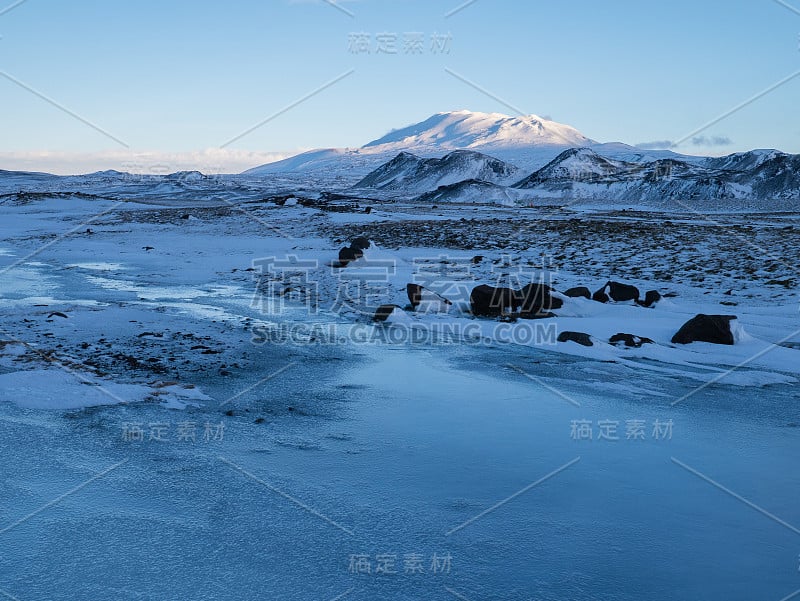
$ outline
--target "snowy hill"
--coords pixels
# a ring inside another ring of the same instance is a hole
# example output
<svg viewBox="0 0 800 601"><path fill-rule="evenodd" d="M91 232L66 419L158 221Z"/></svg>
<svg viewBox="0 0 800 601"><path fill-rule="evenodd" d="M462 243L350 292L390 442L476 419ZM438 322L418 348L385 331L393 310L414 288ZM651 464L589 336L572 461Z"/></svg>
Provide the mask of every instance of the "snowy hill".
<svg viewBox="0 0 800 601"><path fill-rule="evenodd" d="M415 200L421 204L432 205L449 203L472 204L494 204L510 206L515 204L517 200L523 199L525 195L516 189L474 179L470 179L458 183L441 186L434 190L421 195Z"/></svg>
<svg viewBox="0 0 800 601"><path fill-rule="evenodd" d="M698 164L670 158L638 163L609 160L586 148L567 150L543 168L513 186L517 188L536 191L547 196L633 201L687 200L696 199L707 201L731 199L757 201L800 200L800 157L777 152L752 151L704 161Z"/></svg>
<svg viewBox="0 0 800 601"><path fill-rule="evenodd" d="M562 146L585 146L595 143L572 127L541 118L535 115L512 117L497 113L482 113L463 110L459 111L439 113L420 123L391 132L385 136L368 144L363 148L409 148L431 146L446 149L488 149L494 147Z"/></svg>
<svg viewBox="0 0 800 601"><path fill-rule="evenodd" d="M562 181L595 181L622 173L634 167L633 163L618 161L606 158L587 148L574 148L564 152L544 167L515 185L519 188L531 188L543 183Z"/></svg>
<svg viewBox="0 0 800 601"><path fill-rule="evenodd" d="M637 163L606 158L587 148L567 150L543 167L518 182L503 192L502 186L470 180L429 191L416 199L421 202L478 202L478 197L484 193L486 203L507 202L511 199L523 201L547 200L600 202L607 204L663 205L666 201L699 202L706 208L745 208L763 210L796 210L800 196L800 156L776 152L755 151L697 162L689 162L668 158Z"/></svg>
<svg viewBox="0 0 800 601"><path fill-rule="evenodd" d="M458 203L530 204L538 201L590 201L594 204L662 205L666 202L701 201L706 208L751 208L771 210L795 210L800 199L800 157L774 151L755 151L718 158L686 161L673 157L627 161L602 156L589 147L566 149L548 163L524 178L512 181L521 171L511 164L477 152L465 150L452 152L439 159L425 159L407 152L401 153L363 178L354 188L382 192L379 196L388 199L415 198L421 204Z"/></svg>
<svg viewBox="0 0 800 601"><path fill-rule="evenodd" d="M386 190L400 190L406 192L425 192L441 186L472 179L501 184L511 184L519 176L519 169L507 163L480 153L467 150L460 150L449 153L440 159L434 158L424 159L407 152L402 152L390 161L372 172L356 184L355 188L372 188Z"/></svg>
<svg viewBox="0 0 800 601"><path fill-rule="evenodd" d="M622 161L651 161L667 158L676 158L690 162L703 161L706 157L689 157L665 150L644 150L621 143L598 143L572 127L534 115L513 117L497 113L462 111L438 113L421 122L392 131L360 148L334 148L313 150L279 161L248 170L243 175L259 177L281 174L309 175L317 181L331 182L347 180L351 186L401 152L408 152L422 158L440 158L455 150L469 150L486 154L517 167L524 173L530 173L542 167L569 148L590 148L603 156Z"/></svg>
<svg viewBox="0 0 800 601"><path fill-rule="evenodd" d="M359 149L323 149L309 151L293 157L248 170L243 175L262 176L283 173L312 173L326 178L338 173L362 178L368 173L403 151L425 158L439 158L453 150L470 150L489 154L526 171L540 167L569 147L597 144L572 127L536 116L512 117L497 113L485 113L462 110L436 114L421 122L391 132Z"/></svg>

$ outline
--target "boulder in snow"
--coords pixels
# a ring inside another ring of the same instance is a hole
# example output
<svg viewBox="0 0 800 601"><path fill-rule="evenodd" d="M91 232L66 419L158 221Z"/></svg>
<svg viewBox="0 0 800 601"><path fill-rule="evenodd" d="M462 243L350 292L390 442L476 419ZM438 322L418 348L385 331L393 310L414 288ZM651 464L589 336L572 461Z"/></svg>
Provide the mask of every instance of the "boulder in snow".
<svg viewBox="0 0 800 601"><path fill-rule="evenodd" d="M378 307L373 318L374 322L386 322L390 323L397 320L395 318L400 314L404 315L401 307L393 304L385 304Z"/></svg>
<svg viewBox="0 0 800 601"><path fill-rule="evenodd" d="M548 285L540 283L530 283L522 288L517 294L519 304L521 305L521 317L528 318L532 315L548 314L553 309L560 309L563 305L563 299L552 296L553 290Z"/></svg>
<svg viewBox="0 0 800 601"><path fill-rule="evenodd" d="M417 284L409 283L407 286L407 294L410 302L415 311L421 313L445 313L449 311L452 305L452 302L438 294Z"/></svg>
<svg viewBox="0 0 800 601"><path fill-rule="evenodd" d="M472 290L470 297L470 304L473 315L478 316L482 316L495 317L516 310L519 306L519 300L516 292L509 288L497 288L487 285L479 285Z"/></svg>
<svg viewBox="0 0 800 601"><path fill-rule="evenodd" d="M673 337L671 341L675 344L688 344L694 342L706 342L725 345L734 345L735 339L731 322L738 318L733 315L711 315L699 314L685 323Z"/></svg>
<svg viewBox="0 0 800 601"><path fill-rule="evenodd" d="M634 286L613 281L609 281L592 296L593 300L604 303L611 301L615 302L638 301L640 294L638 289Z"/></svg>
<svg viewBox="0 0 800 601"><path fill-rule="evenodd" d="M583 346L590 347L594 345L589 334L578 332L566 331L559 334L557 340L559 342L574 342Z"/></svg>
<svg viewBox="0 0 800 601"><path fill-rule="evenodd" d="M352 240L351 244L351 248L365 250L370 248L371 242L367 238L363 237L357 237Z"/></svg>
<svg viewBox="0 0 800 601"><path fill-rule="evenodd" d="M631 334L623 333L618 333L609 338L609 343L618 346L622 343L625 347L634 348L639 348L645 344L653 344L652 340L648 338L636 336Z"/></svg>
<svg viewBox="0 0 800 601"><path fill-rule="evenodd" d="M649 290L651 291L646 292L644 301L639 301L639 304L644 307L650 308L654 307L656 303L660 301L662 297L658 291L654 290Z"/></svg>
<svg viewBox="0 0 800 601"><path fill-rule="evenodd" d="M338 258L340 266L344 267L351 262L363 257L363 250L358 248L348 247L343 247L339 252Z"/></svg>
<svg viewBox="0 0 800 601"><path fill-rule="evenodd" d="M591 299L592 295L590 290L586 287L580 286L582 287L575 287L571 288L564 292L567 297L574 298L578 298L582 297L587 299Z"/></svg>

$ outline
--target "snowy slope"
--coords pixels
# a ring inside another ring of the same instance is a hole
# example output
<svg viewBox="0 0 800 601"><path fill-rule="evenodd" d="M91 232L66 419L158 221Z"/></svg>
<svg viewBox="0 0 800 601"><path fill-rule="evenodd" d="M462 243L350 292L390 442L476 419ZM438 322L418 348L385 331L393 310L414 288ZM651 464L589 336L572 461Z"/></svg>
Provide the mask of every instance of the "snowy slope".
<svg viewBox="0 0 800 601"><path fill-rule="evenodd" d="M777 152L754 151L696 163L670 158L641 162L620 161L604 157L588 148L574 148L563 152L549 163L518 182L504 192L503 186L493 182L476 182L474 177L448 186L430 189L417 198L418 202L479 202L482 194L486 203L506 202L512 199L527 201L546 199L573 202L589 201L613 204L660 205L668 201L702 203L702 207L718 209L753 208L761 210L796 210L800 197L800 157Z"/></svg>
<svg viewBox="0 0 800 601"><path fill-rule="evenodd" d="M438 113L423 121L394 131L357 149L327 149L315 150L249 170L243 174L250 176L262 176L285 172L328 173L335 171L359 174L361 178L403 150L425 158L441 157L450 151L464 149L487 153L527 171L540 167L569 147L597 144L572 127L544 119L535 115L516 117L495 113L461 111Z"/></svg>
<svg viewBox="0 0 800 601"><path fill-rule="evenodd" d="M466 150L460 150L449 153L440 159L434 158L424 159L407 152L402 152L393 159L373 172L356 184L355 188L374 188L386 190L401 190L407 192L425 192L443 185L453 184L466 180L473 179L502 184L509 184L519 177L519 169L507 163L480 153Z"/></svg>
<svg viewBox="0 0 800 601"><path fill-rule="evenodd" d="M399 149L429 146L436 146L441 148L486 149L494 147L520 147L548 145L555 146L586 146L594 142L572 127L532 115L517 117L511 117L498 113L485 113L462 110L461 111L437 113L423 122L393 131L381 138L368 144L363 148Z"/></svg>
<svg viewBox="0 0 800 601"><path fill-rule="evenodd" d="M525 194L516 189L475 179L470 179L456 183L442 186L421 195L415 200L421 204L457 203L472 204L488 204L510 205L524 198Z"/></svg>
<svg viewBox="0 0 800 601"><path fill-rule="evenodd" d="M360 148L335 148L312 150L290 158L260 166L245 172L246 176L261 177L279 174L306 174L315 178L329 181L337 177L352 178L353 184L403 151L425 158L441 158L450 151L466 149L490 155L529 173L541 168L567 149L588 147L602 155L616 160L637 162L673 158L693 163L705 161L706 157L685 156L666 150L644 150L618 142L610 143L596 142L572 127L533 115L513 117L497 113L487 113L462 110L438 113L421 122L392 131Z"/></svg>

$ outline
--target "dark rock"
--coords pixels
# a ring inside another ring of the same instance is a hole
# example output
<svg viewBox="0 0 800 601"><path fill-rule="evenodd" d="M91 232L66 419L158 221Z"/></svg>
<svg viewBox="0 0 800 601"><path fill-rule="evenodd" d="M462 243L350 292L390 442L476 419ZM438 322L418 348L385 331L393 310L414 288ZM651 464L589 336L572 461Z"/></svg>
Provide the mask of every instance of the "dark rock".
<svg viewBox="0 0 800 601"><path fill-rule="evenodd" d="M509 288L497 288L486 285L479 285L472 290L470 297L470 304L473 315L480 316L497 317L504 313L516 310L519 306L519 300L516 292Z"/></svg>
<svg viewBox="0 0 800 601"><path fill-rule="evenodd" d="M699 314L685 323L672 338L672 344L688 344L694 342L707 342L716 344L733 345L735 341L731 329L731 321L738 318L732 315L711 315Z"/></svg>
<svg viewBox="0 0 800 601"><path fill-rule="evenodd" d="M363 252L361 249L350 247L343 247L339 252L338 258L341 265L345 266L349 263L363 257Z"/></svg>
<svg viewBox="0 0 800 601"><path fill-rule="evenodd" d="M619 343L623 343L625 347L638 348L645 344L653 344L652 340L648 338L635 336L630 334L622 333L617 333L608 340L612 344L619 346Z"/></svg>
<svg viewBox="0 0 800 601"><path fill-rule="evenodd" d="M552 310L561 308L563 305L563 300L557 297L552 296L553 291L551 287L545 284L537 283L530 283L522 288L517 294L521 308L521 317L526 318L531 318L530 315L535 315L548 313Z"/></svg>
<svg viewBox="0 0 800 601"><path fill-rule="evenodd" d="M484 256L482 255L477 255L472 258L472 263L474 264L478 264L482 262L484 258Z"/></svg>
<svg viewBox="0 0 800 601"><path fill-rule="evenodd" d="M351 248L363 250L369 249L371 245L370 241L364 237L356 237L351 243Z"/></svg>
<svg viewBox="0 0 800 601"><path fill-rule="evenodd" d="M638 289L634 286L612 281L608 281L602 288L595 292L592 298L599 302L609 302L609 300L616 302L637 301L640 294Z"/></svg>
<svg viewBox="0 0 800 601"><path fill-rule="evenodd" d="M415 311L424 302L423 309L429 312L438 312L447 311L452 304L452 302L438 294L417 284L409 283L407 286L407 293L410 303Z"/></svg>
<svg viewBox="0 0 800 601"><path fill-rule="evenodd" d="M524 312L519 314L519 318L524 319L537 319L554 318L558 316L551 312L542 312L524 313Z"/></svg>
<svg viewBox="0 0 800 601"><path fill-rule="evenodd" d="M559 334L557 340L559 342L574 342L583 346L590 347L594 345L589 335L585 333L566 331Z"/></svg>
<svg viewBox="0 0 800 601"><path fill-rule="evenodd" d="M364 209L364 213L369 214L371 214L372 210L373 210L371 206L368 206Z"/></svg>
<svg viewBox="0 0 800 601"><path fill-rule="evenodd" d="M646 292L644 301L638 302L642 306L649 308L653 307L657 303L661 300L662 296L657 290L651 290Z"/></svg>
<svg viewBox="0 0 800 601"><path fill-rule="evenodd" d="M420 285L411 283L408 283L406 288L409 301L411 305L414 309L419 305L421 301L424 288Z"/></svg>
<svg viewBox="0 0 800 601"><path fill-rule="evenodd" d="M374 316L373 320L377 322L385 322L393 312L397 309L402 309L398 305L392 304L385 304L378 307Z"/></svg>
<svg viewBox="0 0 800 601"><path fill-rule="evenodd" d="M575 287L567 290L564 294L571 298L578 298L582 297L587 299L591 299L592 297L591 291L586 287Z"/></svg>

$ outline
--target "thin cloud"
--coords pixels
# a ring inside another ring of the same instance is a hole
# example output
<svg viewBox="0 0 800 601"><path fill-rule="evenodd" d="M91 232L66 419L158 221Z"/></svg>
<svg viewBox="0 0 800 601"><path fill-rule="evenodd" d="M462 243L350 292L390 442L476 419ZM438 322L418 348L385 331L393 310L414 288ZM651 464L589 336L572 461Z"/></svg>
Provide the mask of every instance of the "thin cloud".
<svg viewBox="0 0 800 601"><path fill-rule="evenodd" d="M698 136L691 139L691 144L695 146L709 147L720 146L730 146L733 142L728 136L713 136L709 137L705 136Z"/></svg>
<svg viewBox="0 0 800 601"><path fill-rule="evenodd" d="M210 148L203 150L179 152L110 150L97 152L29 151L9 152L0 152L0 169L12 171L29 171L46 172L61 175L83 174L106 170L114 170L133 173L158 175L187 170L196 170L208 174L239 173L248 169L293 156L303 150L287 152L264 152L229 149Z"/></svg>
<svg viewBox="0 0 800 601"><path fill-rule="evenodd" d="M646 142L640 143L635 145L636 148L647 150L665 150L674 148L675 146L673 142L669 140L664 140L660 141L656 141Z"/></svg>
<svg viewBox="0 0 800 601"><path fill-rule="evenodd" d="M688 141L692 146L709 148L714 147L729 146L734 143L728 136L708 136L702 135L693 137ZM645 150L669 150L677 148L680 145L671 140L656 140L658 141L645 142L637 144L634 147Z"/></svg>

